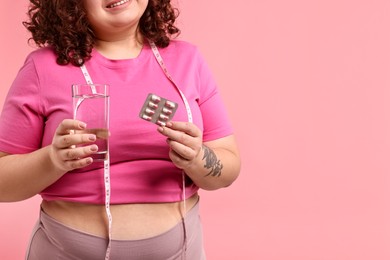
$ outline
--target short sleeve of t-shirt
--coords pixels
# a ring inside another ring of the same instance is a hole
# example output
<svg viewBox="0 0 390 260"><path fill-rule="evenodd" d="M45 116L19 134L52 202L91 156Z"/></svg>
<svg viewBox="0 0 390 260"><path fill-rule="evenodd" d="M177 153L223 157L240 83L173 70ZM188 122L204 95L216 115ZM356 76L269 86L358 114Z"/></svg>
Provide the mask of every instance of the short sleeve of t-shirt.
<svg viewBox="0 0 390 260"><path fill-rule="evenodd" d="M5 101L0 120L0 151L14 154L31 152L40 148L42 136L44 119L41 110L39 88L39 79L36 72L33 59L29 56L20 70L9 90L8 94Z"/></svg>
<svg viewBox="0 0 390 260"><path fill-rule="evenodd" d="M210 141L227 136L233 134L233 129L228 116L227 111L223 102L222 98L215 80L212 74L210 69L202 56L198 53L199 65L200 93L199 105L202 115L204 127L203 141Z"/></svg>

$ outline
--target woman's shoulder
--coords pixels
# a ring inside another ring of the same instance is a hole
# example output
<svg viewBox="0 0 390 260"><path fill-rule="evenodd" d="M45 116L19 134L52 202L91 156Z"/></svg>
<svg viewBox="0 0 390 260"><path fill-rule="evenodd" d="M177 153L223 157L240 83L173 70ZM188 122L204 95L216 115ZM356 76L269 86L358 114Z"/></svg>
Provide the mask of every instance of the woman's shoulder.
<svg viewBox="0 0 390 260"><path fill-rule="evenodd" d="M199 47L194 44L184 40L180 40L174 39L176 40L171 40L170 45L165 48L161 49L161 53L164 57L164 59L167 58L175 59L176 61L183 60L189 60L189 59L193 61L198 60L201 56L198 48Z"/></svg>
<svg viewBox="0 0 390 260"><path fill-rule="evenodd" d="M57 64L57 56L53 48L49 47L42 47L32 51L28 54L22 67L20 71L29 75L36 75L41 82L50 81L56 80L60 78L71 78L71 73L76 70L77 67L69 64L67 65L61 65Z"/></svg>
<svg viewBox="0 0 390 260"><path fill-rule="evenodd" d="M189 54L196 54L198 51L198 47L194 44L184 40L180 40L176 39L175 40L171 40L170 44L165 48L164 49L165 52L170 53L174 53L182 55Z"/></svg>
<svg viewBox="0 0 390 260"><path fill-rule="evenodd" d="M70 70L74 70L76 67L70 64L64 65L59 65L57 62L57 55L52 47L41 47L29 53L25 60L24 67L30 68L35 70L39 74L44 74L49 75L50 73L54 75L58 75L58 73L66 73Z"/></svg>
<svg viewBox="0 0 390 260"><path fill-rule="evenodd" d="M52 65L53 63L56 64L56 60L57 58L54 49L51 47L41 47L30 52L27 57L26 60L26 62L31 61L38 64L43 64Z"/></svg>
<svg viewBox="0 0 390 260"><path fill-rule="evenodd" d="M194 44L185 40L176 39L172 39L174 40L171 40L169 47L179 48L187 50L192 50L197 49L197 46Z"/></svg>

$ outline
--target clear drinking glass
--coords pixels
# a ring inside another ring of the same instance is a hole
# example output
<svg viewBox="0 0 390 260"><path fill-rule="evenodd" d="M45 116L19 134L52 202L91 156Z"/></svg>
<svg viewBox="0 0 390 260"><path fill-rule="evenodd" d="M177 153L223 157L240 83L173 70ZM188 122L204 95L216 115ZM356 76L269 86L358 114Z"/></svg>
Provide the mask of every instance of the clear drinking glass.
<svg viewBox="0 0 390 260"><path fill-rule="evenodd" d="M75 133L90 133L95 134L97 139L95 143L98 147L98 152L90 156L96 161L103 161L107 159L108 150L109 120L109 85L103 84L73 84L72 88L73 108L74 118L87 124L87 129L80 131L75 131Z"/></svg>

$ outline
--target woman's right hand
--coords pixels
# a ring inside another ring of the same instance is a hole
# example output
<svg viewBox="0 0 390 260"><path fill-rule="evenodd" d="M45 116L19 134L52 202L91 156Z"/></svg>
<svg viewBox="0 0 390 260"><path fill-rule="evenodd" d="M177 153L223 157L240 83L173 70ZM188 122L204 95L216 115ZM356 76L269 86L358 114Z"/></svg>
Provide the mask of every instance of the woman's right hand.
<svg viewBox="0 0 390 260"><path fill-rule="evenodd" d="M96 135L88 133L84 134L80 133L74 133L77 131L81 131L86 129L86 124L78 120L66 119L61 122L57 128L51 144L49 153L51 161L58 170L66 172L79 168L82 168L91 164L94 160L90 156L98 151L98 146L92 143L96 141Z"/></svg>

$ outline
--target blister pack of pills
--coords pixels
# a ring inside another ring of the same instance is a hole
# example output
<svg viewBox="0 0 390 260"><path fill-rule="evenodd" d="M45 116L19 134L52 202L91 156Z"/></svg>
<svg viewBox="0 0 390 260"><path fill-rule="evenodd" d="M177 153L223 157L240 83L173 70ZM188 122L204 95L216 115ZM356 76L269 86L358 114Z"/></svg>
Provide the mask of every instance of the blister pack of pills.
<svg viewBox="0 0 390 260"><path fill-rule="evenodd" d="M148 94L148 95L140 112L139 117L145 120L156 124L160 126L165 126L167 122L171 120L177 110L178 104L174 102L161 97L155 94Z"/></svg>

